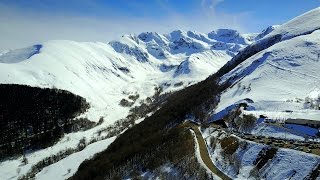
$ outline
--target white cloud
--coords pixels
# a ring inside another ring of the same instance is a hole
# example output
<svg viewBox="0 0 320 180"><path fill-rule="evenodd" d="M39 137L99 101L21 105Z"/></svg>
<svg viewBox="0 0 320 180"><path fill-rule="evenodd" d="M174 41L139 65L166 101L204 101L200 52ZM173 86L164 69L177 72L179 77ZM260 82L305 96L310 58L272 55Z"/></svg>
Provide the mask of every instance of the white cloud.
<svg viewBox="0 0 320 180"><path fill-rule="evenodd" d="M211 14L203 13L201 7L206 2L202 1L199 9L195 11L194 15L187 15L175 12L168 8L168 14L161 18L135 17L95 17L67 14L56 14L26 10L4 6L0 4L0 50L19 48L50 40L59 39L64 39L80 41L101 41L106 42L119 37L124 34L134 33L138 33L146 31L154 31L162 33L167 33L175 29L192 30L203 32L208 32L214 29L222 27L227 27L244 30L243 22L250 17L248 14L231 14L217 13ZM215 6L223 0L210 0L211 7L217 7ZM164 7L168 1L162 1Z"/></svg>
<svg viewBox="0 0 320 180"><path fill-rule="evenodd" d="M216 6L224 1L225 0L201 0L201 4L202 8L206 10L207 12L209 9L210 13L210 14L214 14L215 12Z"/></svg>

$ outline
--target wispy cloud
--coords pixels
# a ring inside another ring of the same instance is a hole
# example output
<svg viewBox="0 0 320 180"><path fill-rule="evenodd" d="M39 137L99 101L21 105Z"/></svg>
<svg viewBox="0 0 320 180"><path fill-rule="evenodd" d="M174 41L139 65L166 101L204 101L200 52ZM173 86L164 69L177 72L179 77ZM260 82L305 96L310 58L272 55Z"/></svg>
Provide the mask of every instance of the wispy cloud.
<svg viewBox="0 0 320 180"><path fill-rule="evenodd" d="M216 13L216 9L217 5L223 2L225 0L201 0L201 6L204 11L205 9L205 13L207 13L209 15L215 15Z"/></svg>
<svg viewBox="0 0 320 180"><path fill-rule="evenodd" d="M136 17L132 16L128 17L118 15L116 16L102 16L96 17L70 13L54 14L6 6L0 3L0 50L13 49L31 45L33 44L55 39L64 39L80 41L101 41L106 42L119 37L124 34L134 33L138 33L146 31L154 31L162 33L167 33L175 29L192 30L203 32L208 32L216 28L227 27L244 30L243 21L249 18L249 14L228 14L215 11L216 6L223 0L205 0L199 1L199 7L194 8L195 13L190 15L175 11L169 4L170 0L157 0L161 4L161 8L166 10L166 15L161 17L152 17L144 16ZM93 9L97 4L89 4ZM203 9L204 7L209 7L204 13ZM86 3L90 3L90 1L82 0Z"/></svg>

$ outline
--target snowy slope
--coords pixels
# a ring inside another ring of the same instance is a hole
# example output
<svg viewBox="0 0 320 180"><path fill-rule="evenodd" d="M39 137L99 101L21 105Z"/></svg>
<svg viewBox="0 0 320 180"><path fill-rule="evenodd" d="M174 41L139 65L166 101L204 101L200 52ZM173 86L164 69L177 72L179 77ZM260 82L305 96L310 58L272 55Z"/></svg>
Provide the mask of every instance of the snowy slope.
<svg viewBox="0 0 320 180"><path fill-rule="evenodd" d="M221 100L216 111L217 112L221 111L232 104L237 103L247 98L254 102L249 103L251 112L257 115L264 114L271 118L301 118L315 120L320 120L320 111L307 107L305 103L305 98L309 97L317 98L320 94L320 75L319 71L320 67L320 30L316 30L320 28L320 7L277 27L263 38L255 43L256 46L264 46L266 40L271 37L281 34L280 42L273 45L256 53L241 63L231 71L222 77L221 83L229 81L232 85L221 95Z"/></svg>
<svg viewBox="0 0 320 180"><path fill-rule="evenodd" d="M77 170L80 165L85 159L89 159L95 154L104 150L105 150L106 146L107 146L112 143L115 138L116 137L113 137L108 139L100 141L97 142L88 146L83 150L77 153L75 153L60 161L49 166L45 168L39 173L37 174L36 179L53 179L60 180L66 179L72 176Z"/></svg>
<svg viewBox="0 0 320 180"><path fill-rule="evenodd" d="M76 147L83 136L88 140L98 137L97 131L128 115L129 108L120 106L120 100L134 94L140 95L135 105L141 100L153 95L155 86L162 86L165 92L178 90L184 87L202 80L215 72L238 52L242 48L252 42L234 30L218 30L219 33L214 36L196 32L175 31L171 33L163 35L156 33L142 33L138 35L125 35L117 40L107 43L95 42L76 42L64 40L52 41L26 48L1 52L0 57L0 83L26 84L34 86L64 89L83 97L89 102L91 107L88 112L82 115L93 121L98 121L100 117L104 117L104 123L87 131L68 134L52 147L37 151L27 155L29 164L21 166L21 158L5 161L0 163L1 170L0 177L4 179L16 178L27 173L31 167L46 157L53 155L64 149ZM54 175L60 165L70 168L73 174L76 170L78 165L84 160L83 153L87 152L87 148L96 147L90 150L90 156L108 147L110 141L106 140L89 145L86 149L71 156L67 159L51 165L39 173L38 178ZM59 178L63 179L67 169L61 169ZM77 164L71 166L69 160L76 160ZM183 84L176 87L175 84ZM17 169L20 169L18 174Z"/></svg>

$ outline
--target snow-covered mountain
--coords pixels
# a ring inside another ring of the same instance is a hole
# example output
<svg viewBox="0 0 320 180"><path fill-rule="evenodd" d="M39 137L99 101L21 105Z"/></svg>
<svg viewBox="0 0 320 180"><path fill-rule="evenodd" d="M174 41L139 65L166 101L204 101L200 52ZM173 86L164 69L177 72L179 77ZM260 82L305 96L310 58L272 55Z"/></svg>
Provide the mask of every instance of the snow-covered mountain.
<svg viewBox="0 0 320 180"><path fill-rule="evenodd" d="M220 103L217 109L218 112L235 103L241 102L246 99L250 99L251 113L255 113L258 115L266 115L271 118L299 118L315 120L320 120L320 111L316 108L311 109L305 102L305 98L312 98L317 99L320 95L320 76L319 72L320 66L320 7L293 19L285 24L275 27L273 26L268 28L258 36L260 39L246 48L245 52L240 53L229 62L228 64L241 60L241 55L249 54L249 57L243 61L229 72L222 77L221 83L228 81L232 85L222 94Z"/></svg>
<svg viewBox="0 0 320 180"><path fill-rule="evenodd" d="M141 100L152 95L154 87L164 84L172 84L166 90L168 91L175 90L204 79L209 75L215 72L222 66L242 48L252 43L236 31L224 29L205 34L194 32L174 31L168 34L163 35L153 32L142 33L139 35L124 35L117 41L112 41L108 43L100 43L64 41L52 41L26 48L4 52L0 57L0 83L6 83L25 84L33 86L52 87L68 90L85 98L89 101L92 107L87 115L90 120L97 121L100 116L105 116L111 121L121 118L120 116L125 114L126 109L118 106L119 102L124 96L124 94L130 94L139 93ZM184 86L178 87L173 87L173 84L182 82Z"/></svg>

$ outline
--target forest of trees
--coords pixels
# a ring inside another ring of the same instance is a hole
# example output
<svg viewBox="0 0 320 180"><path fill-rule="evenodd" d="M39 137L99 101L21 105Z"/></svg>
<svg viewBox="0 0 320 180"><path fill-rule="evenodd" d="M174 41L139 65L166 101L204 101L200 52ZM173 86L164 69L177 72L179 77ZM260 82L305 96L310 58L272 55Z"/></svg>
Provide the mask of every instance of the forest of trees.
<svg viewBox="0 0 320 180"><path fill-rule="evenodd" d="M63 134L79 130L84 128L84 126L92 126L92 124L85 119L79 119L75 121L73 119L81 113L85 112L89 108L89 104L81 97L73 94L67 91L55 89L40 88L23 85L5 84L1 84L0 87L0 160L17 155L25 154L25 153L50 146L58 140Z"/></svg>

